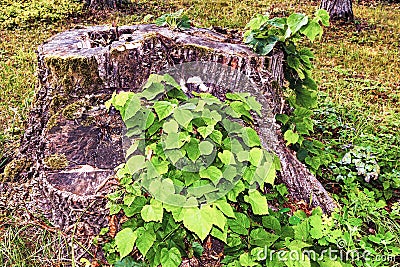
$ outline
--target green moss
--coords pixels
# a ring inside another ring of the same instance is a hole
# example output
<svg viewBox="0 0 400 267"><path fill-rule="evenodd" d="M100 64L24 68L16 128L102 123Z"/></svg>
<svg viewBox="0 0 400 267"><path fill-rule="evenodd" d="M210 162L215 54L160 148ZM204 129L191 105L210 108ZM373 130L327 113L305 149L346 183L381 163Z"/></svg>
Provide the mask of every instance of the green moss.
<svg viewBox="0 0 400 267"><path fill-rule="evenodd" d="M51 80L55 88L60 88L56 91L55 91L53 96L63 94L67 99L70 94L74 92L82 95L89 93L98 88L102 82L98 74L98 65L96 59L94 58L75 56L62 57L58 56L47 56L44 60L46 65L51 71Z"/></svg>
<svg viewBox="0 0 400 267"><path fill-rule="evenodd" d="M49 156L47 156L44 160L44 162L47 167L52 170L60 170L65 168L69 166L69 162L64 154L53 154Z"/></svg>
<svg viewBox="0 0 400 267"><path fill-rule="evenodd" d="M25 158L18 158L20 159L15 159L10 162L4 169L3 182L6 181L12 182L15 181L19 174L25 171L31 166L31 162L29 161Z"/></svg>
<svg viewBox="0 0 400 267"><path fill-rule="evenodd" d="M76 119L81 118L84 110L84 108L87 104L87 102L83 100L81 100L73 103L65 107L62 111L62 115L67 119L72 120Z"/></svg>
<svg viewBox="0 0 400 267"><path fill-rule="evenodd" d="M65 106L68 100L66 96L64 95L57 95L52 98L52 99L49 106L49 113L52 115L56 114L60 109L61 107Z"/></svg>
<svg viewBox="0 0 400 267"><path fill-rule="evenodd" d="M58 124L58 120L60 115L60 112L57 112L57 113L51 116L48 121L45 128L46 128L47 131L51 130L54 127Z"/></svg>

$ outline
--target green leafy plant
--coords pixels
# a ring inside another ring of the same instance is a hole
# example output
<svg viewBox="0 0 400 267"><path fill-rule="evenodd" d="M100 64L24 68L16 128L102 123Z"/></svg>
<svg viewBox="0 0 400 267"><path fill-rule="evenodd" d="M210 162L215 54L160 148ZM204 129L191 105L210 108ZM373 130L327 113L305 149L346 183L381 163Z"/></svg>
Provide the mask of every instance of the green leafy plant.
<svg viewBox="0 0 400 267"><path fill-rule="evenodd" d="M165 14L155 20L157 21L155 22L157 26L169 26L169 27L174 29L185 30L190 28L191 27L191 23L189 18L187 15L183 14L184 10L180 9L179 11L172 13Z"/></svg>
<svg viewBox="0 0 400 267"><path fill-rule="evenodd" d="M276 156L262 149L260 140L256 131L247 125L251 125L253 118L250 112L260 113L262 107L253 97L246 93L227 93L225 103L209 94L191 92L196 97L189 99L170 75L151 75L141 93L122 92L114 95L107 105L115 107L121 114L127 128L127 134L132 142L127 152L127 162L118 169L118 175L122 188L109 195L108 206L112 215L121 211L129 218L113 241L105 246L110 263L121 264L134 251L140 252L151 266L178 266L181 262L181 257L189 257L196 240L203 241L209 234L225 242L230 227L235 227L236 217L247 217L247 213L235 213L233 205L240 205L242 209L257 215L268 214L267 198L256 188L264 188L265 183L273 185L276 171L280 166ZM189 240L191 247L186 245L184 240Z"/></svg>
<svg viewBox="0 0 400 267"><path fill-rule="evenodd" d="M316 10L313 20L304 14L295 13L286 18L280 17L270 19L268 15L258 15L249 22L246 27L248 29L244 35L244 42L250 46L257 53L261 55L266 55L270 53L275 46L282 47L287 65L285 71L285 77L289 84L288 88L292 90L288 101L293 110L291 116L284 114L278 114L276 119L283 124L282 129L284 133L284 137L288 145L293 144L302 145L305 136L309 135L313 131L312 110L316 105L317 97L316 92L317 86L312 76L312 71L313 67L312 60L314 56L310 49L306 48L299 48L299 42L305 37L312 41L322 36L323 30L321 25L325 26L329 26L329 14L324 10Z"/></svg>

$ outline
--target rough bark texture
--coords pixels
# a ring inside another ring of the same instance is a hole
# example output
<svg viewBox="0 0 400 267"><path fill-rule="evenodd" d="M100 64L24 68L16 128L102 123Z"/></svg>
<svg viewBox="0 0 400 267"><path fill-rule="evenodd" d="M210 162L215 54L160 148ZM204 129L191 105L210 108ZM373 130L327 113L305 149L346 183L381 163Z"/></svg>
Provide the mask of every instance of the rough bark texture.
<svg viewBox="0 0 400 267"><path fill-rule="evenodd" d="M108 8L115 9L121 7L122 5L131 2L128 0L81 0L81 2L84 2L87 7L95 9L101 9Z"/></svg>
<svg viewBox="0 0 400 267"><path fill-rule="evenodd" d="M205 29L194 29L183 32L174 31L152 25L124 26L118 29L106 27L93 27L71 30L55 36L38 49L38 72L39 86L36 93L36 98L21 145L18 161L24 162L23 168L9 168L23 177L18 179L28 180L33 206L39 206L54 224L64 230L70 230L78 221L84 231L97 231L107 223L107 214L104 196L112 187L108 182L113 176L113 169L124 161L122 150L122 121L117 113L106 111L104 104L114 91L139 91L151 73L163 72L166 68L188 62L208 62L220 63L240 71L241 74L234 77L227 73L223 74L222 84L233 83L242 77L248 77L254 84L253 94L263 96L257 98L263 105L263 116L257 118L257 126L264 146L278 155L282 161L281 180L286 183L293 199L309 202L311 198L313 206L320 206L329 213L336 204L318 181L285 145L273 116L282 108L282 98L280 94L280 86L283 82L282 66L283 62L283 52L275 51L270 57L260 57L235 40ZM219 96L218 89L212 89L211 93ZM203 72L215 73L212 68ZM0 190L5 190L3 185Z"/></svg>
<svg viewBox="0 0 400 267"><path fill-rule="evenodd" d="M327 10L330 15L331 19L338 19L353 20L354 18L352 7L352 0L322 0L320 8Z"/></svg>

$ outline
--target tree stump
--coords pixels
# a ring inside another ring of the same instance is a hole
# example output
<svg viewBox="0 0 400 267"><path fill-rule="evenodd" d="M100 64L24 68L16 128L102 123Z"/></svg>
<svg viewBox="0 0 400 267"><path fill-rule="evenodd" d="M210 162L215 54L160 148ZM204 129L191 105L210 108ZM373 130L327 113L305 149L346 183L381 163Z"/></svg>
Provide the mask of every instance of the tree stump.
<svg viewBox="0 0 400 267"><path fill-rule="evenodd" d="M104 26L75 29L58 34L38 48L38 85L34 106L30 114L27 129L22 139L18 161L24 161L24 168L12 170L19 173L21 179L29 180L32 190L31 197L36 205L42 209L51 222L65 231L71 230L78 221L83 231L97 231L107 224L107 215L105 195L113 187L107 183L113 176L115 167L125 161L122 149L122 138L123 124L118 113L113 111L107 112L104 104L114 91L139 91L151 73L162 72L165 68L188 62L216 62L238 70L255 84L254 95L262 94L264 99L259 99L264 107L263 117L256 117L259 133L266 149L273 151L279 156L282 166L279 177L287 185L292 199L299 200L312 201L313 206L321 206L325 212L332 211L335 206L333 200L318 181L285 145L279 128L273 116L282 108L281 86L283 82L283 53L278 50L266 57L259 57L236 39L205 29L193 29L183 32L157 27L153 25L139 25L137 26L124 26L117 29ZM210 93L217 94L216 90Z"/></svg>

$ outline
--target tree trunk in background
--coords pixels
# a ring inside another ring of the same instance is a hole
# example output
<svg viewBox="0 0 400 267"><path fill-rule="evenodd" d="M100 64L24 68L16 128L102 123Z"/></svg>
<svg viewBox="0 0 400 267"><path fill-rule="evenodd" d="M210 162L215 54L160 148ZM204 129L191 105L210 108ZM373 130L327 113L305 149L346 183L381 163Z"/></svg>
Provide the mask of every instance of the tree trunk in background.
<svg viewBox="0 0 400 267"><path fill-rule="evenodd" d="M82 0L82 2L85 2L86 6L90 8L96 9L100 9L107 8L115 9L122 6L122 4L129 2L128 0Z"/></svg>
<svg viewBox="0 0 400 267"><path fill-rule="evenodd" d="M338 19L353 20L354 18L352 7L352 0L322 0L320 7L321 8L326 10L329 12L331 19Z"/></svg>

